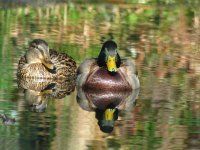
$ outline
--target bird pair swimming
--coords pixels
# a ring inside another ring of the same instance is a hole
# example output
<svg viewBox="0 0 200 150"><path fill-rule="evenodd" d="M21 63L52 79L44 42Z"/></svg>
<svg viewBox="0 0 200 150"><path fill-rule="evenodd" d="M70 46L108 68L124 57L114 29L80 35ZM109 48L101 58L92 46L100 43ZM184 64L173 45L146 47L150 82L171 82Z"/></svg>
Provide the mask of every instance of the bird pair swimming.
<svg viewBox="0 0 200 150"><path fill-rule="evenodd" d="M18 67L18 72L17 74L19 78L28 78L51 79L55 80L66 79L70 78L72 76L77 76L76 82L77 84L77 88L82 88L85 92L92 91L103 93L101 92L106 91L116 91L114 92L132 91L139 88L140 86L139 80L136 71L135 65L131 59L121 59L117 51L117 44L113 41L106 41L103 45L99 54L98 58L85 59L80 65L77 70L75 61L71 57L64 53L60 53L54 50L49 49L48 45L45 41L40 39L36 39L31 42L29 49L24 56L20 59ZM91 100L90 103L93 103L93 109L100 109L104 110L103 119L104 126L105 125L113 124L114 116L116 109L121 102L117 102L117 100L109 100L109 97L107 101L103 100Z"/></svg>
<svg viewBox="0 0 200 150"><path fill-rule="evenodd" d="M73 58L64 53L61 53L49 48L47 42L40 39L36 39L31 42L28 50L25 55L21 57L19 61L17 75L20 78L28 78L51 79L62 79L68 78L71 76L77 75L77 80L78 86L82 86L85 88L92 88L98 86L98 88L104 87L109 89L112 88L116 88L116 90L128 90L135 89L139 87L139 81L136 72L135 65L131 59L121 59L117 51L117 44L113 41L108 41L104 43L100 52L98 58L87 59L79 66L77 71L76 63Z"/></svg>

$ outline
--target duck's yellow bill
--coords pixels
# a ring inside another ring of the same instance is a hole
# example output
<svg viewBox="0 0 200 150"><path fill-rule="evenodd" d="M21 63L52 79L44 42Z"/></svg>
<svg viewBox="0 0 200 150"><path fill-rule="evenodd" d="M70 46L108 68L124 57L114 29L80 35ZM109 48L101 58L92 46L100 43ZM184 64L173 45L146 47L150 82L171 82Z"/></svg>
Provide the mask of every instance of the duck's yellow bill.
<svg viewBox="0 0 200 150"><path fill-rule="evenodd" d="M108 121L109 120L113 120L114 116L115 109L106 109L104 115L104 119Z"/></svg>
<svg viewBox="0 0 200 150"><path fill-rule="evenodd" d="M43 90L45 91L41 91L39 94L39 96L49 95L52 94L53 91L51 90Z"/></svg>
<svg viewBox="0 0 200 150"><path fill-rule="evenodd" d="M42 61L43 65L52 70L54 69L54 66L52 62L50 61L44 60Z"/></svg>
<svg viewBox="0 0 200 150"><path fill-rule="evenodd" d="M111 57L112 56L108 56L107 65L107 67L108 71L113 72L117 72L116 61L115 60L115 56Z"/></svg>

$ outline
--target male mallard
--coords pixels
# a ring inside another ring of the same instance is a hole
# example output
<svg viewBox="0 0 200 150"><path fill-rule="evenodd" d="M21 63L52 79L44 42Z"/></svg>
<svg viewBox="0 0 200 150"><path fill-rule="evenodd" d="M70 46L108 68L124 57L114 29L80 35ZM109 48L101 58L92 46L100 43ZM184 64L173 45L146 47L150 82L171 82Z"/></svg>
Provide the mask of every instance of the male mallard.
<svg viewBox="0 0 200 150"><path fill-rule="evenodd" d="M28 50L24 56L23 55L19 61L17 76L20 78L30 78L51 79L65 79L72 75L72 76L76 74L76 64L74 60L71 57L64 53L60 53L56 51L51 49L49 50L48 44L44 40L38 39L36 39L31 42Z"/></svg>
<svg viewBox="0 0 200 150"><path fill-rule="evenodd" d="M87 91L93 91L101 93L104 91L114 91L119 93L124 91L125 92L130 92L135 90L139 88L140 86L139 80L136 74L136 71L135 66L131 59L121 59L118 53L117 52L117 44L113 41L106 41L103 45L101 49L100 53L97 59L93 58L94 59L87 59L81 64L80 65L77 72L77 84L78 88L82 88L86 93L90 93ZM115 100L112 97L112 93L111 95L106 97L106 99L108 100L95 99L97 100L92 100L88 103L93 106L93 109L100 109L104 110L104 119L106 123L106 124L110 124L106 121L111 121L114 119L113 115L116 109L123 101L123 99ZM102 99L105 99L105 97L102 97Z"/></svg>

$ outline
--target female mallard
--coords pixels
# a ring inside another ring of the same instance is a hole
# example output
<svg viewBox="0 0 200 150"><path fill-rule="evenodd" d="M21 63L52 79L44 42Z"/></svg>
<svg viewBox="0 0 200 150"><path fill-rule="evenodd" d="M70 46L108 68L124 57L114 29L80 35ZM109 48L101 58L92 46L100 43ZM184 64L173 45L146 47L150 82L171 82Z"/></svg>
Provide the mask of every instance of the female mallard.
<svg viewBox="0 0 200 150"><path fill-rule="evenodd" d="M119 92L126 91L126 92L130 91L130 92L134 90L139 88L140 86L139 80L136 74L136 71L135 66L131 59L121 59L118 53L117 52L117 44L113 41L106 41L103 45L99 55L97 59L86 59L79 67L77 73L77 84L78 88L82 88L84 92L91 91L95 91L101 93L103 92L101 91L112 91ZM113 120L113 115L115 111L115 110L118 106L123 100L122 98L120 101L113 99L112 100L112 95L110 95L110 99L108 96L106 101L98 99L90 101L89 103L92 103L94 109L100 109L104 110L105 114L104 113L105 118L103 119L108 120Z"/></svg>
<svg viewBox="0 0 200 150"><path fill-rule="evenodd" d="M76 73L76 64L74 60L71 57L64 53L60 53L56 51L51 49L49 50L48 44L44 40L38 39L36 39L31 42L28 50L25 55L21 57L19 61L17 75L20 78L30 78L51 79L65 79L75 75Z"/></svg>

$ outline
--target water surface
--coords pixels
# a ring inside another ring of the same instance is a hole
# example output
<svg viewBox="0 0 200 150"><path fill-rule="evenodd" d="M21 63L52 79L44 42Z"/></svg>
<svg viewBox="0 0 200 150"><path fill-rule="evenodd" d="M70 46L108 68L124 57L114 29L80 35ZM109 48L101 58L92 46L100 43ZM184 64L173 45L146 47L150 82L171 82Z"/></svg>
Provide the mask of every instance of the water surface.
<svg viewBox="0 0 200 150"><path fill-rule="evenodd" d="M53 150L106 149L120 149L153 150L157 149L168 150L195 150L200 149L200 72L199 64L200 62L200 14L198 10L199 2L195 1L188 1L183 3L174 1L162 2L144 1L126 3L123 1L93 2L91 3L50 1L50 3L31 3L27 1L5 3L1 3L0 10L0 72L1 76L0 83L0 113L16 119L15 124L8 126L0 123L0 149L5 150L42 150L49 149ZM37 112L27 106L26 91L18 87L16 75L16 71L19 58L24 54L28 47L28 43L35 38L41 38L47 41L50 47L66 53L73 57L79 65L86 58L95 57L98 55L102 42L108 39L113 39L118 43L118 47L119 54L123 57L128 57L133 59L137 66L141 87L137 101L133 103L128 111L122 111L119 115L118 119L115 123L115 127L112 133L108 134L101 131L98 125L98 121L95 117L95 112L86 111L80 107L76 100L77 90L74 91L60 99L54 98L48 98L45 111Z"/></svg>

